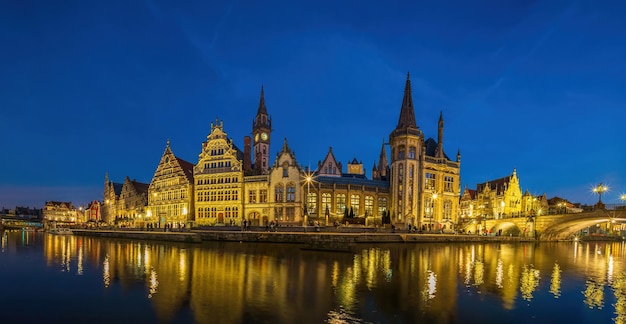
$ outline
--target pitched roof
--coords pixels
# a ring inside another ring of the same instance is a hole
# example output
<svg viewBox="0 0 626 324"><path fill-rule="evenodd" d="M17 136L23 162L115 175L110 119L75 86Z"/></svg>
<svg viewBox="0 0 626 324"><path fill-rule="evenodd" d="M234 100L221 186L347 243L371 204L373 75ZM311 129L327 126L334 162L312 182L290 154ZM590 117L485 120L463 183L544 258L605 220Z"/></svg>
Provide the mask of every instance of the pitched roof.
<svg viewBox="0 0 626 324"><path fill-rule="evenodd" d="M426 149L426 155L432 157L437 157L438 145L437 140L436 142L433 138L429 138L425 141L424 145ZM444 151L443 155L445 159L450 160Z"/></svg>
<svg viewBox="0 0 626 324"><path fill-rule="evenodd" d="M505 177L488 181L484 183L477 184L477 188L476 190L481 193L488 184L490 190L495 191L497 190L497 194L501 194L510 181L511 176L507 176Z"/></svg>
<svg viewBox="0 0 626 324"><path fill-rule="evenodd" d="M142 183L135 180L134 180L130 182L133 186L137 194L143 194L148 192L149 184L145 183Z"/></svg>
<svg viewBox="0 0 626 324"><path fill-rule="evenodd" d="M177 157L175 157L179 164L181 168L184 172L189 182L189 183L193 184L194 183L193 178L193 170L194 164L191 163L187 161Z"/></svg>
<svg viewBox="0 0 626 324"><path fill-rule="evenodd" d="M372 180L365 178L365 176L352 175L337 177L320 175L315 177L315 181L326 184L343 184L373 186L384 188L389 188L389 182L380 180Z"/></svg>

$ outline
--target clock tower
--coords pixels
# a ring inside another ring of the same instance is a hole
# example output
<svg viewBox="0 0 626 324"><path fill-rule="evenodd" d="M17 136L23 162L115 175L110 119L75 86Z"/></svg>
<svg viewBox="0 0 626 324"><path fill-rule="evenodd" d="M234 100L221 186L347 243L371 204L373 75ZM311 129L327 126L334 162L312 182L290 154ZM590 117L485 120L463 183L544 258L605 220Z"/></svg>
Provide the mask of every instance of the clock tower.
<svg viewBox="0 0 626 324"><path fill-rule="evenodd" d="M254 170L255 174L264 174L268 173L269 165L269 151L271 127L271 119L268 115L264 98L264 89L262 85L260 96L260 101L257 113L255 118L253 121L252 130L254 141Z"/></svg>

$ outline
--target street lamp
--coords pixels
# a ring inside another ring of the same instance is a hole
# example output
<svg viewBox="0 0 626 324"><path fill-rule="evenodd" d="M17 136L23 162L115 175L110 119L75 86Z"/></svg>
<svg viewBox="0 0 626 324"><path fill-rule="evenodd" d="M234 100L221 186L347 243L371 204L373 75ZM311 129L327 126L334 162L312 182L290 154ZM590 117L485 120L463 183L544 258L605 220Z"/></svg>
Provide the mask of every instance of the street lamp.
<svg viewBox="0 0 626 324"><path fill-rule="evenodd" d="M593 192L598 194L599 195L599 199L598 203L602 203L601 196L602 198L602 193L606 192L610 189L608 187L602 184L602 182L600 182L597 186L592 189Z"/></svg>
<svg viewBox="0 0 626 324"><path fill-rule="evenodd" d="M304 222L305 230L306 232L307 219L309 214L310 204L310 199L309 194L310 196L310 186L314 179L313 174L313 173L308 170L307 171L304 175L304 180L307 186L305 201L305 209Z"/></svg>
<svg viewBox="0 0 626 324"><path fill-rule="evenodd" d="M436 207L436 203L438 196L437 192L432 195L433 200L432 211L429 216L429 230L432 231L432 221L435 215Z"/></svg>

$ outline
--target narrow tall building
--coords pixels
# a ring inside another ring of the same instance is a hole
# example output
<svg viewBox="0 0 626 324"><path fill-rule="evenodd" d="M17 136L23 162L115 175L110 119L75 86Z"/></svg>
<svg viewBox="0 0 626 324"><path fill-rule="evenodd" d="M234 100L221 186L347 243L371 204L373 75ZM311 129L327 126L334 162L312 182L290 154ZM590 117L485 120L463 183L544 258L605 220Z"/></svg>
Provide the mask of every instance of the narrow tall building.
<svg viewBox="0 0 626 324"><path fill-rule="evenodd" d="M450 160L444 152L443 143L444 120L441 113L438 124L438 142L431 138L425 140L422 132L416 124L410 78L408 73L400 113L396 128L392 131L389 137L389 144L391 148L391 167L390 173L391 205L389 206L394 223L415 225L425 231L440 231L453 230L458 217L458 201L460 193L460 153L455 161Z"/></svg>
<svg viewBox="0 0 626 324"><path fill-rule="evenodd" d="M261 89L260 100L258 110L252 126L252 131L254 138L254 174L267 174L269 169L270 139L271 129L271 119L268 114L264 98L264 89L262 85Z"/></svg>
<svg viewBox="0 0 626 324"><path fill-rule="evenodd" d="M166 226L176 228L183 226L189 226L193 220L194 200L190 197L193 197L194 184L193 179L193 164L175 156L170 147L170 141L168 140L163 154L157 167L148 189L148 205L145 222L147 226L164 228Z"/></svg>
<svg viewBox="0 0 626 324"><path fill-rule="evenodd" d="M207 136L207 140L202 143L202 149L199 155L198 162L194 169L195 191L196 224L200 226L221 223L229 224L235 221L239 224L239 219L242 215L243 203L243 152L235 146L233 142L224 131L223 123L216 120L215 124L211 123L211 133Z"/></svg>

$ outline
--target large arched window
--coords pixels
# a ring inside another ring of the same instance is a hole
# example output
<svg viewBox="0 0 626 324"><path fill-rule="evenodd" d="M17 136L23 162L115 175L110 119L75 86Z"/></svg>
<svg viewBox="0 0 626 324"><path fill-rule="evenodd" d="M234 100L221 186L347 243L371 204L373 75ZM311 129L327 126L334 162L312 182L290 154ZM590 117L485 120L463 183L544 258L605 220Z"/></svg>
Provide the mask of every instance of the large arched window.
<svg viewBox="0 0 626 324"><path fill-rule="evenodd" d="M351 195L350 200L350 204L351 208L354 213L355 216L359 216L360 214L360 195Z"/></svg>
<svg viewBox="0 0 626 324"><path fill-rule="evenodd" d="M308 214L312 214L316 213L317 207L317 194L314 192L310 192L308 193L307 202L307 208Z"/></svg>
<svg viewBox="0 0 626 324"><path fill-rule="evenodd" d="M322 210L323 208L324 213L325 213L327 209L329 213L330 212L332 211L332 197L330 193L322 193L321 198Z"/></svg>
<svg viewBox="0 0 626 324"><path fill-rule="evenodd" d="M383 214L387 209L387 199L383 197L379 197L381 198L378 198L378 216L383 216Z"/></svg>
<svg viewBox="0 0 626 324"><path fill-rule="evenodd" d="M365 216L371 216L373 215L373 211L374 199L372 196L367 195L366 197L365 195Z"/></svg>
<svg viewBox="0 0 626 324"><path fill-rule="evenodd" d="M341 213L345 213L344 212L346 208L346 195L344 194L337 194L336 197L336 212L337 214Z"/></svg>

